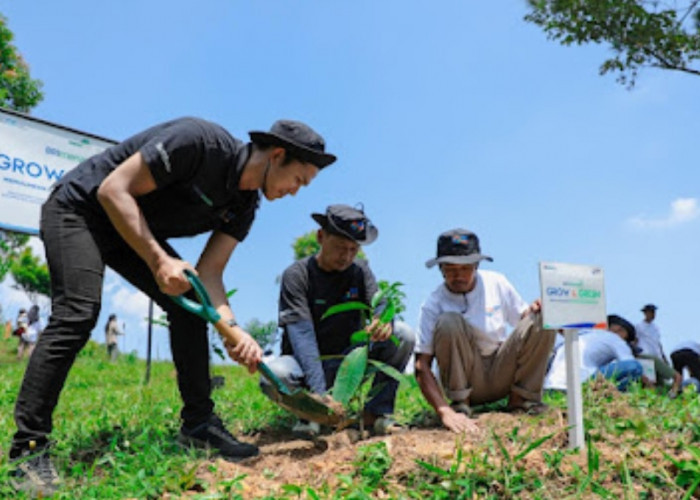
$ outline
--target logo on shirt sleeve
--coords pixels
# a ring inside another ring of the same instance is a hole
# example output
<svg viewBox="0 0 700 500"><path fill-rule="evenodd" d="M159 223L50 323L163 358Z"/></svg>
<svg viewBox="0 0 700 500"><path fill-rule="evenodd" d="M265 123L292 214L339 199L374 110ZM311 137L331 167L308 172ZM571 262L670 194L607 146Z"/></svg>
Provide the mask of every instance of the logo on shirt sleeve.
<svg viewBox="0 0 700 500"><path fill-rule="evenodd" d="M155 146L164 165L165 169L170 174L172 170L169 157L167 152L164 147L162 142L158 142Z"/></svg>

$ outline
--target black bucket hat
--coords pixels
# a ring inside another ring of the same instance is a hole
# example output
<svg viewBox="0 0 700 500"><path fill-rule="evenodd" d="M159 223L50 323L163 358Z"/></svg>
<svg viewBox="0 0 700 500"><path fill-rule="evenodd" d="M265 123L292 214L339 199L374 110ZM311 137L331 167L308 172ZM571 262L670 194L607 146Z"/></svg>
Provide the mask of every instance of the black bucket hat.
<svg viewBox="0 0 700 500"><path fill-rule="evenodd" d="M636 330L634 326L628 321L620 316L614 314L610 314L607 318L608 325L617 325L625 329L628 335L626 341L628 343L633 343L636 339Z"/></svg>
<svg viewBox="0 0 700 500"><path fill-rule="evenodd" d="M322 136L317 133L310 127L302 122L290 120L278 120L272 126L269 132L257 131L250 131L249 135L252 142L263 146L272 145L282 147L296 157L302 160L313 164L321 169L336 161L336 156L325 152L325 142Z"/></svg>
<svg viewBox="0 0 700 500"><path fill-rule="evenodd" d="M355 208L342 204L336 204L327 207L325 214L313 213L311 216L323 229L333 234L339 235L349 239L361 245L366 245L372 243L378 236L378 230L364 213L363 207Z"/></svg>
<svg viewBox="0 0 700 500"><path fill-rule="evenodd" d="M655 311L659 308L656 305L652 304L646 304L641 310L642 312L651 311Z"/></svg>
<svg viewBox="0 0 700 500"><path fill-rule="evenodd" d="M489 256L481 254L479 240L476 234L470 231L458 228L444 232L439 236L437 244L437 257L427 261L425 265L429 268L441 263L464 264L473 264L482 260L493 261L493 259Z"/></svg>

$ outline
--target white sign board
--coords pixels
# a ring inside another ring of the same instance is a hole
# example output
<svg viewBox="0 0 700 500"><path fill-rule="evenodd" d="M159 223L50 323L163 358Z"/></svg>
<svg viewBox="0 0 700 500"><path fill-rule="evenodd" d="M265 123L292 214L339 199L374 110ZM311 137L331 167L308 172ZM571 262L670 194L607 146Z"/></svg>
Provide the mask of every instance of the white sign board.
<svg viewBox="0 0 700 500"><path fill-rule="evenodd" d="M543 325L545 329L564 329L605 328L607 320L604 287L604 274L602 268L593 266L546 262L540 262L540 279L542 303Z"/></svg>
<svg viewBox="0 0 700 500"><path fill-rule="evenodd" d="M10 111L0 109L0 228L30 234L39 234L40 207L50 194L51 186L66 173L85 159L106 149L116 142Z"/></svg>

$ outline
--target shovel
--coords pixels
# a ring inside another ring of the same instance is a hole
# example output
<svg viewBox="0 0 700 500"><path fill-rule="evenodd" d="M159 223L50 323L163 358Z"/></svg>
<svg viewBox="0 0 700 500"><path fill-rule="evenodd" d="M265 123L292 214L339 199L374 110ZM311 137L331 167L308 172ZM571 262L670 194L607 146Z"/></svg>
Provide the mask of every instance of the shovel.
<svg viewBox="0 0 700 500"><path fill-rule="evenodd" d="M339 427L346 422L343 406L329 397L322 397L300 389L291 390L285 383L280 380L264 362L260 362L257 367L261 374L270 382L270 386L264 386L264 392L280 406L301 418L325 425ZM197 296L199 303L193 301L182 296L170 296L174 301L186 310L195 314L213 324L222 337L229 343L235 346L240 340L240 335L222 319L220 315L212 305L210 298L203 284L193 272L189 270L184 271Z"/></svg>

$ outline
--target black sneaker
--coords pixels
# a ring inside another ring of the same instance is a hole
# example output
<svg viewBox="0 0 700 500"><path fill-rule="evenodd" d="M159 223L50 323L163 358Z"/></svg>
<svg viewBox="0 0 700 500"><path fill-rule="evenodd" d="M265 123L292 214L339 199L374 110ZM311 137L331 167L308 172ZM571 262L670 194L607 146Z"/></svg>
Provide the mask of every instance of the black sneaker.
<svg viewBox="0 0 700 500"><path fill-rule="evenodd" d="M183 444L203 449L212 449L224 458L231 461L236 462L259 455L259 449L254 445L238 441L224 426L220 418L216 415L212 414L207 421L191 429L182 426L179 434L178 441Z"/></svg>
<svg viewBox="0 0 700 500"><path fill-rule="evenodd" d="M13 488L18 491L22 491L28 493L32 496L47 497L52 496L58 488L60 480L55 468L49 456L48 449L48 445L41 448L36 448L36 442L30 440L30 445L29 449L23 450L18 456L11 458L16 467L12 472L10 481Z"/></svg>

